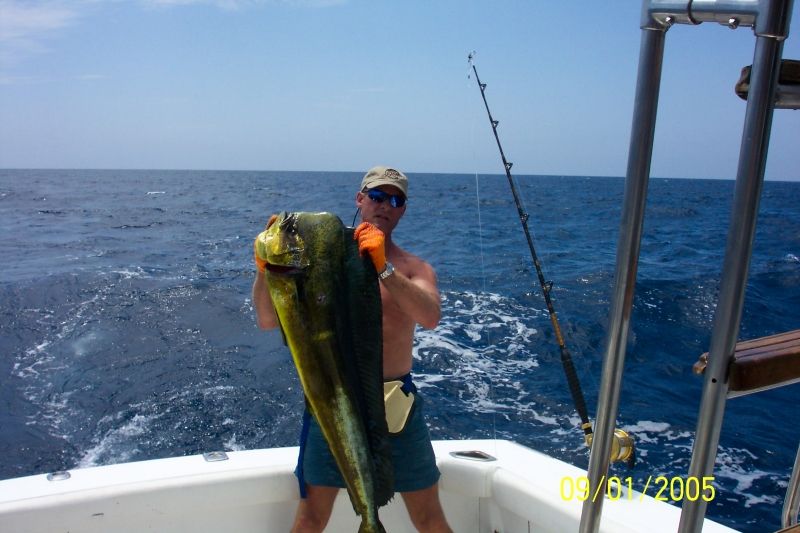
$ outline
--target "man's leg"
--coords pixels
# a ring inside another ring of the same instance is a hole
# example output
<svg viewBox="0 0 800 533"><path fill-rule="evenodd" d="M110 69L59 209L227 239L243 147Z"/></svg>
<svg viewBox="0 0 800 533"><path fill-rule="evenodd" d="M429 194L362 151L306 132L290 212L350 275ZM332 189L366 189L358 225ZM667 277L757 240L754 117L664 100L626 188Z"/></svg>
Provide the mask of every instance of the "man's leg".
<svg viewBox="0 0 800 533"><path fill-rule="evenodd" d="M452 533L452 531L447 523L439 498L438 491L438 483L425 489L414 491L401 493L412 522L415 528L422 533Z"/></svg>
<svg viewBox="0 0 800 533"><path fill-rule="evenodd" d="M336 487L318 486L306 484L307 497L301 499L297 510L294 524L292 528L292 533L318 533L323 531L330 518L335 500L340 489Z"/></svg>

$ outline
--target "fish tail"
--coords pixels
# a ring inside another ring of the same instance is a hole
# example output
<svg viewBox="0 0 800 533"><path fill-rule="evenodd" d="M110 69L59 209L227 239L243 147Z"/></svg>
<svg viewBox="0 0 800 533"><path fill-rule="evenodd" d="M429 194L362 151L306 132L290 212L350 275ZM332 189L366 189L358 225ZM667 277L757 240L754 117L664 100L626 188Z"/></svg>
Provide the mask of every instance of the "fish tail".
<svg viewBox="0 0 800 533"><path fill-rule="evenodd" d="M363 519L358 530L358 533L386 533L386 531L380 520L376 517L374 521L366 518Z"/></svg>

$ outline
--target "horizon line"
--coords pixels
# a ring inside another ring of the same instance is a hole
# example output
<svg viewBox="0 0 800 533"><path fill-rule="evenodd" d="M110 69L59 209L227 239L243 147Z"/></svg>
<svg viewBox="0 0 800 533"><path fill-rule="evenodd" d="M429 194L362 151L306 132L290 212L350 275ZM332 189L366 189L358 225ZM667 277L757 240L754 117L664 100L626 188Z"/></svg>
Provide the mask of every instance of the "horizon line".
<svg viewBox="0 0 800 533"><path fill-rule="evenodd" d="M240 169L184 168L130 167L85 167L81 168L75 167L0 167L0 172L9 171L118 171L143 172L147 171L170 172L252 172L281 173L333 173L364 174L364 170L319 170L307 169L303 170L279 169ZM562 174L542 173L516 173L512 177L561 177L626 179L625 175L592 174L594 175L566 173ZM493 177L506 177L505 173L489 172L476 172L440 171L434 172L403 171L407 174L426 175L455 175ZM649 179L709 180L718 181L736 181L736 177L699 177L677 176L658 176L651 175ZM800 175L797 179L764 177L764 181L793 183L800 182Z"/></svg>

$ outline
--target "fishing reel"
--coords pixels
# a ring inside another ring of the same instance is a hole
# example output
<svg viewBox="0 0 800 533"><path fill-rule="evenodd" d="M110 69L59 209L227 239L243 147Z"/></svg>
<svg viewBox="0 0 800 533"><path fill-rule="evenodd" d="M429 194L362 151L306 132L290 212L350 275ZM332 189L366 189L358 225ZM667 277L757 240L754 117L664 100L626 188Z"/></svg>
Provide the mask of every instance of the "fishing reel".
<svg viewBox="0 0 800 533"><path fill-rule="evenodd" d="M611 453L609 459L609 463L620 462L625 462L628 468L633 468L635 461L635 447L634 442L628 433L621 429L615 428L612 443ZM586 433L585 438L587 446L591 449L593 438L593 433Z"/></svg>

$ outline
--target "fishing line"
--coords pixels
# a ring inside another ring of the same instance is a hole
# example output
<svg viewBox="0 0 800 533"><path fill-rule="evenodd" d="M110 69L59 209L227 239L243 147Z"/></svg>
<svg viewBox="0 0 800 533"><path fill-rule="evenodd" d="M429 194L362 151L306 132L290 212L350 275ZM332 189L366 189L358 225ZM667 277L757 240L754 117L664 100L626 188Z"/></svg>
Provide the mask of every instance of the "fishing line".
<svg viewBox="0 0 800 533"><path fill-rule="evenodd" d="M479 175L477 169L476 139L475 137L477 116L473 112L471 123L470 132L472 152L473 166L475 174L476 205L478 218L478 229L480 256L482 290L478 295L479 298L487 294L487 286L485 266L484 244L483 233L481 204L480 185ZM488 353L492 345L491 336L490 321L487 316L484 320L486 344L486 352ZM492 438L495 443L495 455L497 455L496 445L497 435L496 421L497 413L495 407L492 410ZM494 386L493 380L489 379L489 400L491 405L496 405ZM466 79L470 78L469 71ZM481 309L484 307L481 302Z"/></svg>
<svg viewBox="0 0 800 533"><path fill-rule="evenodd" d="M499 122L493 118L485 94L486 84L481 83L474 61L475 52L468 55L468 62L471 67L478 85L488 118L490 122L508 181L517 209L518 214L528 245L551 321L561 357L561 361L575 408L581 420L580 426L583 431L587 445L591 446L593 432L586 405L571 354L566 346L551 298L552 282L547 282L534 246L534 242L528 225L529 213L523 208L516 183L511 173L512 163L508 161L502 147L497 129ZM635 455L633 442L629 435L620 429L615 429L611 461L626 461L629 466L633 466Z"/></svg>
<svg viewBox="0 0 800 533"><path fill-rule="evenodd" d="M483 234L480 205L481 201L478 172L475 172L476 192L476 202L478 214L478 229L481 264L481 273L482 287L480 293L477 295L481 310L483 310L487 292L487 288L485 268L485 260L483 242ZM490 326L491 321L488 316L484 316L481 324L485 333L486 345L485 347L487 354L492 347L491 330ZM494 384L494 380L490 378L488 385L488 393L490 405L496 406ZM492 407L492 438L495 442L497 438L497 429L496 425L497 409Z"/></svg>

